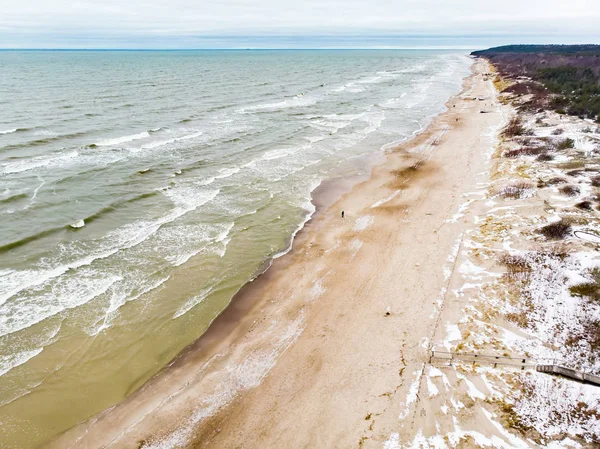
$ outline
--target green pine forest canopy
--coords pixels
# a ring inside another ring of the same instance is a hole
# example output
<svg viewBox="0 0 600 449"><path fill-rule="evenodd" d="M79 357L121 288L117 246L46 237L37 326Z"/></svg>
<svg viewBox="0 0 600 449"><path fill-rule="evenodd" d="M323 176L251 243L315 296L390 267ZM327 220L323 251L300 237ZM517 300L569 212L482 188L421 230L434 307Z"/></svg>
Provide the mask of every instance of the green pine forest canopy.
<svg viewBox="0 0 600 449"><path fill-rule="evenodd" d="M472 55L485 57L493 63L504 77L515 79L521 75L543 84L547 91L538 89L535 95L548 97L548 105L559 112L597 120L600 124L600 45L511 45L473 52Z"/></svg>

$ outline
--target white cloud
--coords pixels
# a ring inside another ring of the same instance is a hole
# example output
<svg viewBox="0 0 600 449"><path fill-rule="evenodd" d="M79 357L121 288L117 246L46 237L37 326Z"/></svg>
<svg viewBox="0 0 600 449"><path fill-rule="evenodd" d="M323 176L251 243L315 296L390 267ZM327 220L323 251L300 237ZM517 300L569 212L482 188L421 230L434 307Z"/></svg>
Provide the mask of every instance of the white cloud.
<svg viewBox="0 0 600 449"><path fill-rule="evenodd" d="M87 41L117 41L147 39L160 41L168 38L213 35L334 34L384 34L405 35L409 34L464 35L516 34L523 35L577 35L579 40L598 41L600 34L597 26L600 21L600 2L589 0L511 0L495 1L475 0L293 0L240 0L202 1L184 0L129 2L118 0L33 0L23 1L9 0L9 4L3 5L0 17L0 41L4 47L10 42L40 44L54 40Z"/></svg>

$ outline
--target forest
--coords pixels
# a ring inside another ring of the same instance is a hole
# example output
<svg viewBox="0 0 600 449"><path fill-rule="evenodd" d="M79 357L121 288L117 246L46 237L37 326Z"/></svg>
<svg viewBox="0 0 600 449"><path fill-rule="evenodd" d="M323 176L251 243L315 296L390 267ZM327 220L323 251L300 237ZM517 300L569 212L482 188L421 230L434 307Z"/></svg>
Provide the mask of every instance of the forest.
<svg viewBox="0 0 600 449"><path fill-rule="evenodd" d="M526 82L531 79L527 90L533 97L530 104L536 107L544 105L562 113L600 121L600 45L511 45L473 52L472 55L488 59L505 79Z"/></svg>

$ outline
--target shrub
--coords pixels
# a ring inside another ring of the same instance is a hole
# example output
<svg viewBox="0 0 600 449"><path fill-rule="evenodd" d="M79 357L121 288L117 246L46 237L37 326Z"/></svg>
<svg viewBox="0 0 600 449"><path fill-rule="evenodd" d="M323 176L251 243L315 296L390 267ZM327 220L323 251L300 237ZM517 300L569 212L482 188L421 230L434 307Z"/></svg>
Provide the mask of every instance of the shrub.
<svg viewBox="0 0 600 449"><path fill-rule="evenodd" d="M576 196L580 193L580 189L576 186L570 185L566 185L559 188L559 192L564 195L567 196L572 197Z"/></svg>
<svg viewBox="0 0 600 449"><path fill-rule="evenodd" d="M563 178L558 177L554 177L550 179L546 182L550 185L562 184L567 182L567 180Z"/></svg>
<svg viewBox="0 0 600 449"><path fill-rule="evenodd" d="M533 189L533 185L529 183L525 182L520 182L504 187L500 192L500 194L503 198L518 199L525 197L528 192Z"/></svg>
<svg viewBox="0 0 600 449"><path fill-rule="evenodd" d="M554 239L552 240L562 239L569 235L571 231L571 225L562 218L560 221L546 225L538 230L542 235L548 239Z"/></svg>
<svg viewBox="0 0 600 449"><path fill-rule="evenodd" d="M526 129L523 127L521 119L518 117L512 117L508 124L504 129L502 133L503 136L508 138L523 135Z"/></svg>
<svg viewBox="0 0 600 449"><path fill-rule="evenodd" d="M571 149L575 147L575 143L573 139L569 138L565 138L565 139L561 141L557 144L557 148L560 150L569 149Z"/></svg>
<svg viewBox="0 0 600 449"><path fill-rule="evenodd" d="M543 162L547 161L551 161L555 158L553 156L547 153L541 153L537 158L538 161L542 161Z"/></svg>
<svg viewBox="0 0 600 449"><path fill-rule="evenodd" d="M504 276L509 279L516 280L523 280L527 279L531 272L531 265L529 261L526 257L522 255L518 255L504 254L499 261L502 265L506 266L507 270Z"/></svg>
<svg viewBox="0 0 600 449"><path fill-rule="evenodd" d="M503 154L504 157L511 158L516 158L522 156L535 156L546 152L548 148L540 147L534 147L527 146L516 149L505 151Z"/></svg>
<svg viewBox="0 0 600 449"><path fill-rule="evenodd" d="M570 292L573 296L587 297L597 301L600 300L600 268L596 267L588 271L588 276L591 280L591 281L576 285L569 288Z"/></svg>
<svg viewBox="0 0 600 449"><path fill-rule="evenodd" d="M575 205L576 208L584 210L592 210L592 203L589 201L585 200L585 201L580 202Z"/></svg>

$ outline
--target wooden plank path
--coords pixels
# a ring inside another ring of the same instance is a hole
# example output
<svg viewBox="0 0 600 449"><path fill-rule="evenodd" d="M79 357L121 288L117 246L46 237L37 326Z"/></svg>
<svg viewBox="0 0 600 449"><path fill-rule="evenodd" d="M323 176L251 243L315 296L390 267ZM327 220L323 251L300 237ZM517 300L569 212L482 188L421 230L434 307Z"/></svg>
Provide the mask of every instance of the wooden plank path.
<svg viewBox="0 0 600 449"><path fill-rule="evenodd" d="M539 372L549 374L560 375L567 378L594 385L600 386L600 377L562 366L560 359L518 357L512 356L500 356L487 354L471 353L463 353L435 350L432 349L429 362L431 363L434 359L447 361L451 364L453 361L464 362L473 362L491 364L495 367L499 365L510 366L523 369L534 369Z"/></svg>
<svg viewBox="0 0 600 449"><path fill-rule="evenodd" d="M536 365L536 371L544 373L559 375L585 383L600 386L600 376L597 376L569 368L557 365Z"/></svg>

